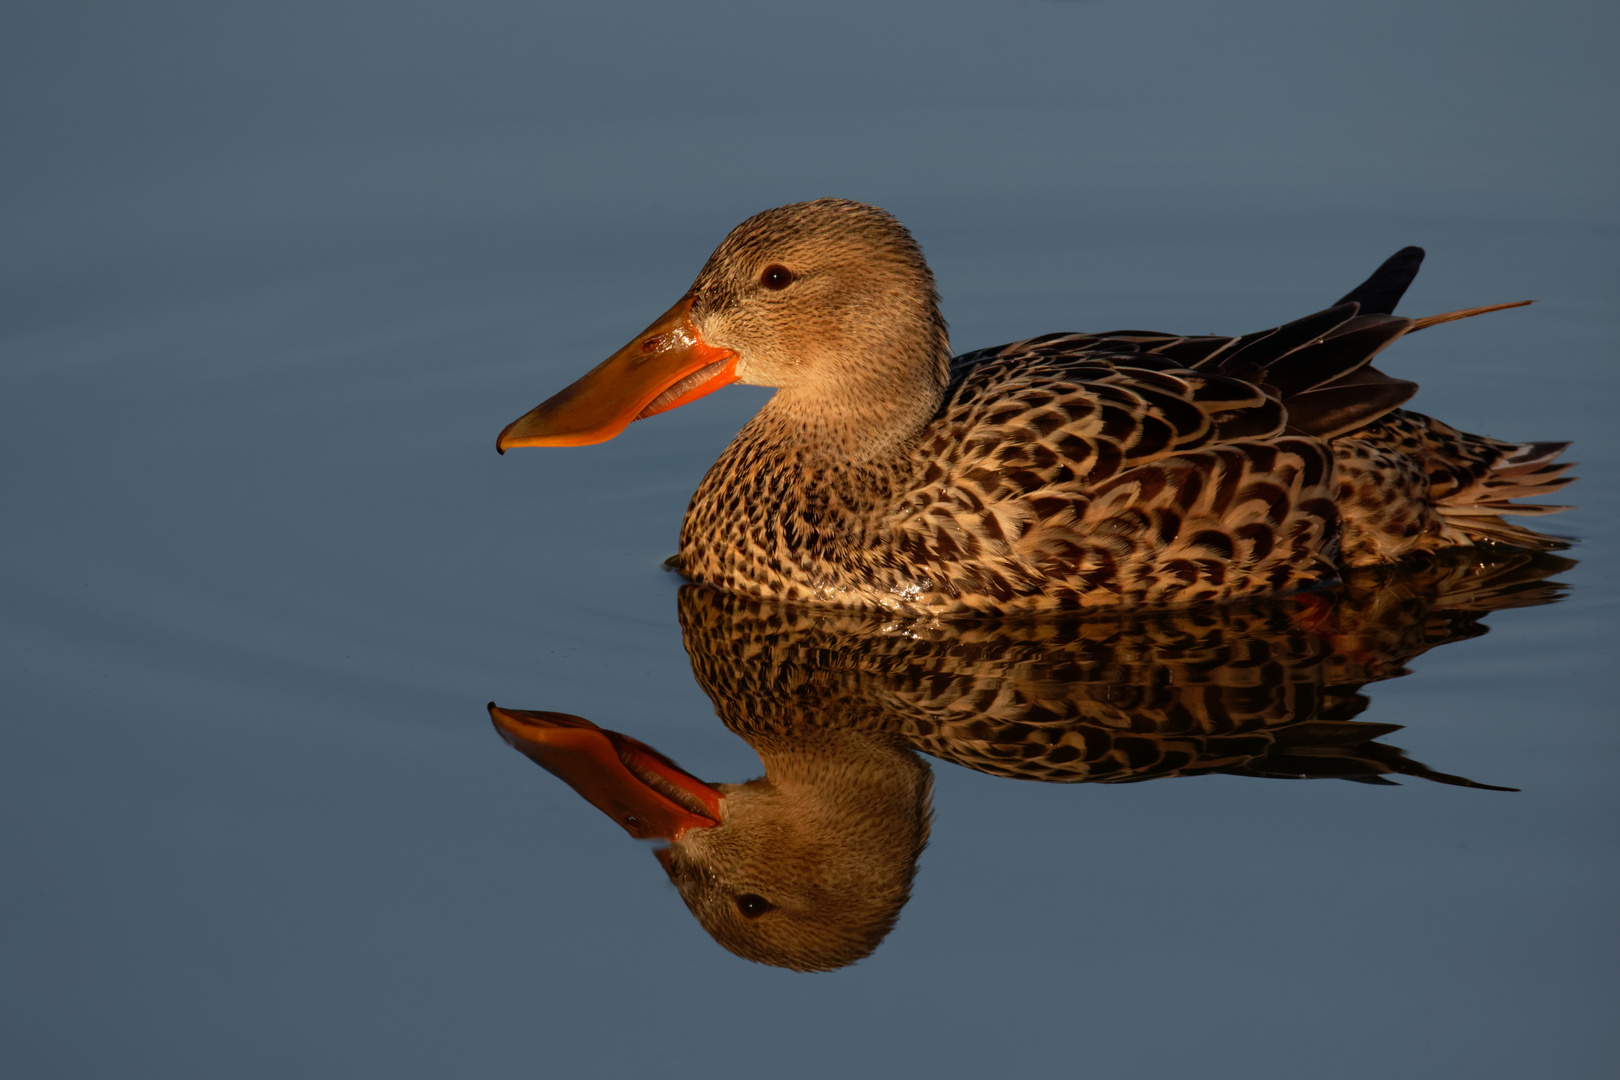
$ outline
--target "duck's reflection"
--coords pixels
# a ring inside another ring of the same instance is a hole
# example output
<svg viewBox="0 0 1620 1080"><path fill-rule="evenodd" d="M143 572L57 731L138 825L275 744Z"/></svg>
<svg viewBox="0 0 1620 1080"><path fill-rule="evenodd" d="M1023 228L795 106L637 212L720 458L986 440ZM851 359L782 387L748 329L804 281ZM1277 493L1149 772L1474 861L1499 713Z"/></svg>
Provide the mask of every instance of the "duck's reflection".
<svg viewBox="0 0 1620 1080"><path fill-rule="evenodd" d="M1546 578L1573 565L1559 557L1507 549L1449 551L1402 567L1360 572L1336 589L1263 602L1069 622L886 622L878 617L769 604L689 586L680 590L680 619L695 675L726 725L760 754L766 776L741 784L705 784L641 742L566 714L490 708L496 727L511 745L557 775L636 836L669 841L657 856L689 908L722 946L748 959L803 970L833 970L868 955L890 929L907 897L930 824L930 768L916 750L993 775L1029 780L1114 783L1219 772L1261 777L1338 778L1380 784L1399 774L1467 787L1509 790L1438 772L1377 741L1399 726L1361 721L1363 684L1405 674L1404 664L1430 647L1483 634L1478 618L1492 610L1553 602L1563 589Z"/></svg>

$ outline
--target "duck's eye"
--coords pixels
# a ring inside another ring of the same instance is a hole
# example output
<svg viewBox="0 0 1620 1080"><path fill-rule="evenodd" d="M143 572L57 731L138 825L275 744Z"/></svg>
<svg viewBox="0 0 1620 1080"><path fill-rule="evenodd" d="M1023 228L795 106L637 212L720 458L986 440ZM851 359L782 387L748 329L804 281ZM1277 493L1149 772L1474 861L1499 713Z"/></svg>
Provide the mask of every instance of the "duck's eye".
<svg viewBox="0 0 1620 1080"><path fill-rule="evenodd" d="M794 279L794 275L785 267L779 264L772 264L763 271L761 277L761 284L772 290L780 290L788 286Z"/></svg>
<svg viewBox="0 0 1620 1080"><path fill-rule="evenodd" d="M757 894L742 894L735 899L739 911L745 918L754 919L769 911L774 910L775 906Z"/></svg>

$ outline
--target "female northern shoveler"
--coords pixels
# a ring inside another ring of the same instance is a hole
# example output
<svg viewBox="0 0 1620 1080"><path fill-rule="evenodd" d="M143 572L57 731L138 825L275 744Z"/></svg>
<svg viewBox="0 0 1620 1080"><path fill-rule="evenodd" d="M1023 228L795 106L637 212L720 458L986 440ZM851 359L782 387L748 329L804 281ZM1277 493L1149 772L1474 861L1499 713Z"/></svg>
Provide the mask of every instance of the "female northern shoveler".
<svg viewBox="0 0 1620 1080"><path fill-rule="evenodd" d="M1341 567L1389 561L1417 552L1490 540L1543 549L1559 541L1500 519L1563 509L1506 502L1563 486L1562 443L1513 444L1465 433L1400 407L1417 387L1374 370L1368 362L1391 341L1419 328L1517 304L1494 305L1414 320L1390 314L1420 265L1422 249L1405 248L1333 307L1276 329L1235 337L1129 332L1049 335L953 358L931 273L910 233L883 209L829 198L765 211L738 225L710 258L685 296L622 351L502 431L497 447L579 445L610 440L630 423L738 382L779 388L708 472L687 510L675 565L689 579L757 597L914 613L1026 613L1123 604L1173 604L1288 591L1337 577Z"/></svg>

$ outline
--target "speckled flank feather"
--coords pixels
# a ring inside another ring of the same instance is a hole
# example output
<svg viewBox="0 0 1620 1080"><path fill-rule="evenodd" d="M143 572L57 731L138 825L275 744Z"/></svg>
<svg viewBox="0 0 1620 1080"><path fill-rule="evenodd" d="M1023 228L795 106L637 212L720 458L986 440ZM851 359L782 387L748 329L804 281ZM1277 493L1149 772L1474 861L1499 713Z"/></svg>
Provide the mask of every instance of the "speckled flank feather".
<svg viewBox="0 0 1620 1080"><path fill-rule="evenodd" d="M1332 442L1339 478L1335 498L1346 527L1345 561L1354 565L1397 558L1409 552L1492 540L1532 549L1549 550L1564 546L1563 540L1502 520L1502 514L1537 515L1559 512L1566 506L1512 503L1510 499L1554 493L1573 479L1563 475L1573 464L1554 461L1568 443L1513 444L1461 432L1424 415L1398 409L1380 421Z"/></svg>
<svg viewBox="0 0 1620 1080"><path fill-rule="evenodd" d="M1281 327L1235 338L1138 332L1048 335L950 360L927 269L906 230L877 208L830 200L769 211L739 226L706 266L691 294L699 327L739 355L755 381L784 388L745 428L704 479L683 523L678 568L692 580L763 598L904 612L1006 614L1125 605L1171 605L1284 592L1332 579L1348 568L1483 539L1547 549L1560 541L1502 521L1503 513L1545 513L1556 507L1516 507L1510 499L1553 491L1569 481L1554 460L1562 444L1514 444L1468 435L1401 407L1418 389L1370 366L1379 351L1411 331L1496 307L1413 320L1390 314L1423 258L1420 248L1403 249L1335 306ZM759 293L757 263L786 265L805 292Z"/></svg>

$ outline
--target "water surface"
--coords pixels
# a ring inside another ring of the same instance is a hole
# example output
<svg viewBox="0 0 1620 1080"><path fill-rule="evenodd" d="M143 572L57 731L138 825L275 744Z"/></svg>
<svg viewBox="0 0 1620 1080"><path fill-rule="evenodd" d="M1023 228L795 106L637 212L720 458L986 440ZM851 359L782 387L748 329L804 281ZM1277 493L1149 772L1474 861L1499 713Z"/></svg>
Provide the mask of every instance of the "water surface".
<svg viewBox="0 0 1620 1080"><path fill-rule="evenodd" d="M1355 12L1279 3L930 5L768 10L717 2L684 13L633 3L569 13L534 4L390 5L356 1L255 10L22 7L1 39L7 198L0 203L0 442L4 456L0 796L0 1045L24 1076L673 1075L759 1067L781 1077L884 1073L1259 1077L1611 1075L1617 1006L1616 733L1610 686L1617 597L1616 309L1613 12L1607 7L1371 3ZM758 757L718 719L683 644L676 579L663 572L689 492L764 393L735 387L586 449L494 455L499 428L611 352L674 300L730 225L762 207L824 194L885 204L914 230L935 269L959 350L1067 328L1245 332L1319 309L1408 242L1431 252L1401 311L1418 314L1526 297L1538 305L1424 332L1389 352L1385 369L1423 384L1414 407L1503 439L1575 439L1578 509L1548 524L1579 539L1561 602L1485 613L1487 633L1415 656L1409 675L1368 684L1365 713L1409 759L1516 794L1409 779L1397 786L1209 774L1127 784L1028 784L936 761L932 837L897 925L871 957L834 973L800 974L738 960L703 933L646 850L492 733L484 703L574 713L647 742L709 780L758 776Z"/></svg>

